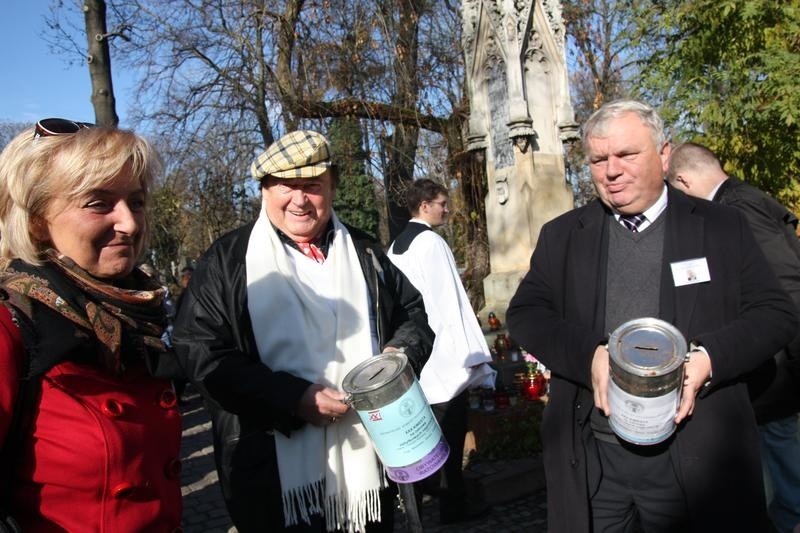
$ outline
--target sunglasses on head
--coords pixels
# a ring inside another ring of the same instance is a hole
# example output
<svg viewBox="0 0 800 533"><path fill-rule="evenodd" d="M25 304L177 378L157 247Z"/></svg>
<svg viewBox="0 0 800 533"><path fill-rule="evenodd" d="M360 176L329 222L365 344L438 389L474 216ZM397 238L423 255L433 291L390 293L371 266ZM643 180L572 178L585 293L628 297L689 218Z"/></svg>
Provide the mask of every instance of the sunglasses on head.
<svg viewBox="0 0 800 533"><path fill-rule="evenodd" d="M55 136L75 133L81 129L86 128L94 127L94 124L83 122L78 122L61 118L47 118L38 121L35 127L34 140L42 137Z"/></svg>

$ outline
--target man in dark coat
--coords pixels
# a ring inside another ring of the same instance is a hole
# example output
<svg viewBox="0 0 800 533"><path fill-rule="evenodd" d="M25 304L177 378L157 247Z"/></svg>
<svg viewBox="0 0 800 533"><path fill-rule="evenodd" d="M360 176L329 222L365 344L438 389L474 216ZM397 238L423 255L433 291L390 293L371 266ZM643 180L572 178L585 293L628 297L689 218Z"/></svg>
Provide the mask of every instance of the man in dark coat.
<svg viewBox="0 0 800 533"><path fill-rule="evenodd" d="M659 115L651 108L634 100L606 104L586 122L582 139L599 199L550 221L542 229L528 271L512 300L506 317L511 336L552 370L550 393L542 424L550 532L629 531L639 527L647 531L764 531L767 523L755 420L741 377L756 368L790 340L798 328L794 306L773 275L743 216L735 210L685 196L663 182L670 150ZM607 344L609 333L630 319L653 316L673 324L690 343L679 406L675 418L677 431L662 443L650 446L631 445L617 438L608 425L610 365Z"/></svg>
<svg viewBox="0 0 800 533"><path fill-rule="evenodd" d="M747 218L756 239L769 263L782 285L800 310L800 242L796 233L798 219L792 212L766 193L725 173L716 155L706 147L695 143L685 143L674 149L670 157L667 179L671 185L691 196L707 199L739 209ZM800 409L800 330L794 340L747 378L761 440L762 459L767 467L772 485L773 497L769 508L771 521L779 532L791 532L800 522L800 439L798 435L798 413Z"/></svg>
<svg viewBox="0 0 800 533"><path fill-rule="evenodd" d="M215 459L226 504L235 526L242 533L257 532L392 531L393 505L378 458L356 413L345 404L341 384L348 371L380 351L404 350L410 365L418 374L429 356L433 340L420 294L366 234L342 224L331 209L338 179L326 139L317 132L297 131L284 135L255 160L250 172L261 184L263 206L258 220L219 238L199 260L191 283L186 291L174 332L175 350L194 386L202 393L212 416Z"/></svg>

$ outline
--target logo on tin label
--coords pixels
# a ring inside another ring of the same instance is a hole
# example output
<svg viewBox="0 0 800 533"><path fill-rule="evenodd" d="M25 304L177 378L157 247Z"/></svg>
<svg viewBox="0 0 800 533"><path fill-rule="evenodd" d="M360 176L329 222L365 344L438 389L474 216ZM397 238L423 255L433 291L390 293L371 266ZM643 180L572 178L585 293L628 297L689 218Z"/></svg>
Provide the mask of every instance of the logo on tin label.
<svg viewBox="0 0 800 533"><path fill-rule="evenodd" d="M369 419L370 421L375 422L383 420L379 409L377 409L372 411L368 411Z"/></svg>
<svg viewBox="0 0 800 533"><path fill-rule="evenodd" d="M416 412L416 405L413 399L406 399L399 405L398 411L400 415L406 418L413 416Z"/></svg>
<svg viewBox="0 0 800 533"><path fill-rule="evenodd" d="M625 404L629 411L635 414L641 413L644 409L644 406L640 403L635 401L627 400L626 399Z"/></svg>
<svg viewBox="0 0 800 533"><path fill-rule="evenodd" d="M406 482L409 478L410 477L409 473L402 469L398 469L393 471L393 473L395 477L395 481L400 482Z"/></svg>

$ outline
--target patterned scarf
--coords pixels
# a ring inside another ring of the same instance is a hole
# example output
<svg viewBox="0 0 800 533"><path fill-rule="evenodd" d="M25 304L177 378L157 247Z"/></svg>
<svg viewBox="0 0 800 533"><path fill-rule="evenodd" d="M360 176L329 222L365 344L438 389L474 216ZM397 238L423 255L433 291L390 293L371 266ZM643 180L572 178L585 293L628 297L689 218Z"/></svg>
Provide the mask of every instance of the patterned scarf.
<svg viewBox="0 0 800 533"><path fill-rule="evenodd" d="M162 305L166 290L137 268L123 281L132 288L120 288L93 277L68 258L48 250L45 263L36 267L19 260L0 261L0 284L7 292L11 304L30 318L29 322L35 331L36 346L25 346L32 358L29 375L43 372L66 359L98 364L114 375L121 375L127 367L140 361L149 354L159 354L167 351L160 337L167 320ZM31 301L44 305L30 305Z"/></svg>

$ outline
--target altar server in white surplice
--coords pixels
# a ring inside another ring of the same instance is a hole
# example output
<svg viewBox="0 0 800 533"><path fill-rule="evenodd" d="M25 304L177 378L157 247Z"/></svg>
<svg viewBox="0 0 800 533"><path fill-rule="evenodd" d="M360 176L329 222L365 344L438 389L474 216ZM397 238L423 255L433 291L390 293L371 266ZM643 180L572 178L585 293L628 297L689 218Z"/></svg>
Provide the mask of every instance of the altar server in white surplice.
<svg viewBox="0 0 800 533"><path fill-rule="evenodd" d="M421 374L420 383L439 420L451 451L441 477L440 514L443 523L452 523L470 518L482 510L465 504L466 496L461 468L465 434L467 429L467 389L481 386L493 387L496 372L487 364L491 361L491 354L458 273L453 255L445 240L431 229L444 224L449 211L447 189L428 179L414 181L407 194L407 202L412 218L405 229L393 242L387 255L422 294L429 324L436 336L432 353Z"/></svg>

